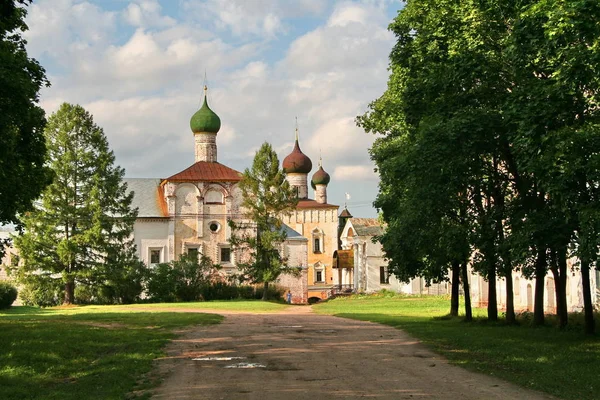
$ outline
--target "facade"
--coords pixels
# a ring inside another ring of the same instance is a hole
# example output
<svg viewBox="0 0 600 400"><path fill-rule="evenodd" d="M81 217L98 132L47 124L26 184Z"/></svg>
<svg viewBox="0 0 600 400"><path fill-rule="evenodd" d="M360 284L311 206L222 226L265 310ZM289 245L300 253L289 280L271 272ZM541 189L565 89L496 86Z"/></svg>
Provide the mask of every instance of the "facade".
<svg viewBox="0 0 600 400"><path fill-rule="evenodd" d="M227 221L244 222L244 211L242 207L242 195L238 186L241 176L239 172L219 163L217 157L217 137L221 122L219 117L209 108L205 92L203 105L191 118L190 127L194 136L195 164L165 179L151 178L146 179L134 178L125 179L129 189L134 192L134 206L139 208L139 214L134 229L134 236L140 259L149 266L178 259L181 254L193 252L207 255L216 263L221 264L224 276L236 273L236 265L244 255L230 249L229 241L231 234ZM282 165L287 174L288 181L298 194L299 202L297 208L290 214L281 217L288 237L281 249L290 266L300 267L302 271L301 277L282 276L277 284L292 293L292 303L306 303L309 297L327 298L333 282L331 263L333 253L337 248L337 206L327 203L327 188L330 178L319 161L319 168L310 181L315 193L315 199L309 199L308 175L312 169L312 162L300 149L297 129L294 150L284 160Z"/></svg>
<svg viewBox="0 0 600 400"><path fill-rule="evenodd" d="M295 212L282 218L283 222L308 239L307 256L307 295L310 300L325 299L330 296L333 285L337 283L334 277L332 265L332 257L338 246L337 228L338 224L337 206L327 203L327 186L330 181L330 175L323 169L322 160L319 160L319 168L311 178L311 186L314 191L314 199L309 199L308 176L312 169L312 161L300 150L298 133L296 129L296 138L294 148L290 154L284 159L282 165L287 175L288 182L295 188L299 199Z"/></svg>
<svg viewBox="0 0 600 400"><path fill-rule="evenodd" d="M432 294L436 295L449 294L451 290L451 281L428 285L422 278L413 279L408 283L399 282L395 277L388 274L386 261L380 243L373 243L372 239L383 232L382 227L377 219L367 218L352 218L348 212L348 218L340 234L341 250L337 252L334 262L339 264L341 270L347 270L348 275L352 277L352 287L354 291L370 293L385 289L406 294ZM515 312L533 311L534 301L535 281L526 278L518 272L512 272ZM569 270L573 272L567 277L567 294L568 312L581 311L583 307L583 300L581 276L574 268L577 259L569 259L568 264ZM469 273L469 279L472 305L476 307L486 307L488 303L488 283L479 274ZM549 313L556 313L556 299L553 275L549 272L545 279L545 311ZM591 287L595 289L592 294L592 300L594 304L600 304L600 271L592 271L590 278ZM506 309L506 289L504 277L496 280L497 302L500 309Z"/></svg>

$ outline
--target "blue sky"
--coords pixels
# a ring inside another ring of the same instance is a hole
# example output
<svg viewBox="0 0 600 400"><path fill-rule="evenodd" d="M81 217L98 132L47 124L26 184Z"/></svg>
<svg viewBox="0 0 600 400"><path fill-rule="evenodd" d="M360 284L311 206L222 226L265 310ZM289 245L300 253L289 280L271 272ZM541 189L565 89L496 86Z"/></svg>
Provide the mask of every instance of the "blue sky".
<svg viewBox="0 0 600 400"><path fill-rule="evenodd" d="M103 0L89 1L67 0L37 0L29 7L27 40L29 55L40 60L53 86L42 91L41 104L49 114L54 112L62 102L79 103L92 113L97 124L104 128L119 165L125 168L128 177L167 177L193 164L193 138L188 121L200 104L205 70L208 77L210 107L221 117L222 127L217 139L219 162L241 171L250 165L255 151L265 141L271 142L282 160L292 149L296 115L298 119L301 149L313 160L313 174L322 153L324 169L333 176L328 190L330 203L343 205L346 193L350 193L349 210L356 216L375 216L375 211L370 205L376 196L378 179L367 153L374 138L355 126L354 117L365 112L369 103L381 95L386 88L388 56L395 39L386 28L403 4L396 0L327 1L323 0Z"/></svg>

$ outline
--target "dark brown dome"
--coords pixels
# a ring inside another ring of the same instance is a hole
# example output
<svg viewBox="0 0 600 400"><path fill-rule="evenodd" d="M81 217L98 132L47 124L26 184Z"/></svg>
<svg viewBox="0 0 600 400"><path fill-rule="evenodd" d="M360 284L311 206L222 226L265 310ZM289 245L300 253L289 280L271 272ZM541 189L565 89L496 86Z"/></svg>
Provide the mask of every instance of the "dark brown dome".
<svg viewBox="0 0 600 400"><path fill-rule="evenodd" d="M320 166L318 171L313 175L311 183L314 185L322 184L323 185L328 185L330 181L330 175Z"/></svg>
<svg viewBox="0 0 600 400"><path fill-rule="evenodd" d="M312 162L300 149L299 145L298 140L296 140L294 148L292 152L283 160L282 167L286 173L302 173L307 174L311 171L312 167Z"/></svg>

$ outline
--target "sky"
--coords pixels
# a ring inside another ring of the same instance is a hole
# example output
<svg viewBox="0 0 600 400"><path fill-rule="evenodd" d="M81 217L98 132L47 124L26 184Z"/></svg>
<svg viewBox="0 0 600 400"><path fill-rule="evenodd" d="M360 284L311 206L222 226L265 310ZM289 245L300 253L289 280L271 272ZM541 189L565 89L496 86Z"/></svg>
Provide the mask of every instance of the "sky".
<svg viewBox="0 0 600 400"><path fill-rule="evenodd" d="M92 114L97 125L103 128L116 157L116 163L125 169L127 177L167 178L194 163L194 142L188 121L201 104L206 75L209 106L221 117L222 126L217 136L218 162L240 171L249 167L256 151L265 141L272 143L281 161L292 151L297 117L301 149L313 162L313 175L321 155L324 169L331 175L327 202L343 206L345 202L355 217L375 217L377 212L371 205L378 191L378 177L367 152L375 138L356 126L355 117L366 113L368 105L385 91L388 74L388 58L395 39L386 28L403 4L398 0L117 0L35 0L28 8L26 40L28 53L45 67L51 86L42 90L40 104L50 116L64 102L81 105Z"/></svg>

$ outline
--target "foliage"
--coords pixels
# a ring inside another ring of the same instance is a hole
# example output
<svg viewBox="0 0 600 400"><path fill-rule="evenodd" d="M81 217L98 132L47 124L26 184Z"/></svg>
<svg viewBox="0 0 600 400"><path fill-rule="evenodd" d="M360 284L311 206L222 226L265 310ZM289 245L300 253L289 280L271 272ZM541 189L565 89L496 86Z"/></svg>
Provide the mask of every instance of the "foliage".
<svg viewBox="0 0 600 400"><path fill-rule="evenodd" d="M209 285L217 279L217 271L221 268L219 264L214 264L210 258L201 253L199 260L196 254L182 254L179 259L168 263L161 263L151 269L148 273L148 282L147 287L148 295L151 301L158 302L192 301L203 300L203 291L206 285Z"/></svg>
<svg viewBox="0 0 600 400"><path fill-rule="evenodd" d="M0 309L9 308L17 298L18 292L15 286L14 286L8 282L0 281Z"/></svg>
<svg viewBox="0 0 600 400"><path fill-rule="evenodd" d="M130 282L140 268L135 252L135 246L132 235L137 209L130 209L133 195L122 181L125 171L114 164L115 158L102 129L95 124L91 115L80 106L65 103L50 118L45 130L49 159L48 163L55 175L53 182L45 189L35 209L21 217L25 232L14 239L23 261L14 271L18 280L26 285L33 281L43 281L54 288L54 281L64 285L64 303L75 303L75 285L89 286L91 291L105 291L114 302L126 302L134 300L138 296Z"/></svg>
<svg viewBox="0 0 600 400"><path fill-rule="evenodd" d="M339 298L313 306L313 310L318 313L386 324L406 331L414 337L455 364L467 369L504 379L527 388L545 392L562 399L591 400L597 398L597 361L600 356L600 338L596 336L587 336L581 333L582 317L572 313L573 329L557 330L558 321L550 318L545 326L535 328L527 321L518 317L516 325L508 325L502 318L497 322L490 322L484 319L485 309L474 309L475 322L466 324L460 318L447 318L447 298L432 296L410 296L389 298L377 296L364 296L360 298Z"/></svg>
<svg viewBox="0 0 600 400"><path fill-rule="evenodd" d="M243 254L245 258L240 261L237 266L241 273L240 279L254 283L264 283L263 300L267 300L269 283L273 282L283 273L299 274L296 268L287 266L287 259L282 255L281 247L286 238L286 233L280 220L281 216L292 211L297 203L296 193L286 179L285 173L280 167L277 155L269 143L264 143L256 153L251 168L245 170L239 185L243 199L242 207L247 222L229 220L229 224L232 229L232 233L230 241L234 250Z"/></svg>
<svg viewBox="0 0 600 400"><path fill-rule="evenodd" d="M24 22L28 0L4 0L0 9L0 83L0 159L2 163L0 170L0 224L17 223L16 217L30 209L33 202L51 179L51 171L44 165L46 152L43 130L46 121L43 109L37 105L40 89L44 86L49 86L44 70L36 60L28 57L22 33L28 29ZM0 257L3 248L0 242Z"/></svg>
<svg viewBox="0 0 600 400"><path fill-rule="evenodd" d="M24 280L21 280L21 287L20 298L23 305L30 306L49 307L56 306L62 303L63 294L64 288L58 280L52 279L48 279L41 275L32 274Z"/></svg>
<svg viewBox="0 0 600 400"><path fill-rule="evenodd" d="M145 391L159 384L161 377L151 372L156 358L163 356L164 346L177 335L175 331L187 326L217 324L223 317L214 314L159 312L143 312L121 306L97 307L87 306L50 309L23 307L13 307L5 312L0 312L0 329L3 333L3 344L0 348L0 398L5 399L118 399L129 398L134 390L137 395L149 396Z"/></svg>
<svg viewBox="0 0 600 400"><path fill-rule="evenodd" d="M367 131L384 135L375 141L370 153L382 177L376 203L388 228L380 239L390 263L390 271L404 281L418 275L430 279L443 279L450 264L470 260L476 270L494 284L497 276L510 276L515 268L537 279L535 308L536 322L543 323L543 281L549 267L555 275L559 313L566 324L566 259L573 253L580 258L584 285L588 282L589 270L596 265L600 247L600 179L599 172L600 70L600 3L592 0L569 2L553 0L490 2L439 0L409 0L390 26L398 40L390 56L390 76L386 92L370 105L370 110L356 121ZM489 285L489 318L497 318L495 284ZM506 279L510 319L514 320L511 279ZM590 297L586 294L584 300L591 319Z"/></svg>

